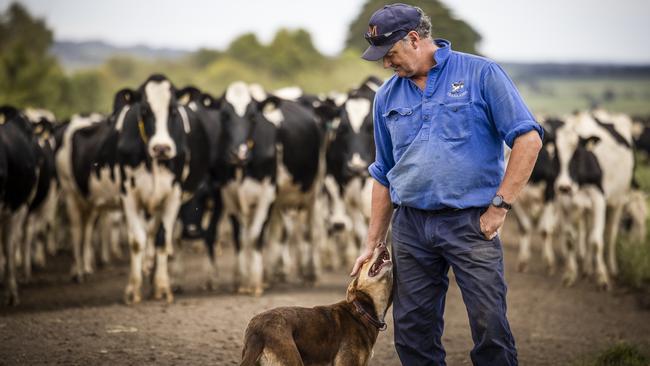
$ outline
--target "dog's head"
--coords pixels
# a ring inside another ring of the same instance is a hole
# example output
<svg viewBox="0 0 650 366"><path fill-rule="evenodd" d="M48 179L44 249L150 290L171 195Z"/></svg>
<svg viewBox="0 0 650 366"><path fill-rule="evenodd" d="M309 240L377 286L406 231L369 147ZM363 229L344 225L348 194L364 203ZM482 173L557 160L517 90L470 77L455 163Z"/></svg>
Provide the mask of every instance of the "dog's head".
<svg viewBox="0 0 650 366"><path fill-rule="evenodd" d="M393 264L391 260L391 255L385 245L381 244L376 247L372 257L362 265L358 275L352 281L348 286L346 298L349 303L356 300L366 304L366 308L374 308L376 312L376 316L379 320L383 321L386 312L392 301L393 273Z"/></svg>

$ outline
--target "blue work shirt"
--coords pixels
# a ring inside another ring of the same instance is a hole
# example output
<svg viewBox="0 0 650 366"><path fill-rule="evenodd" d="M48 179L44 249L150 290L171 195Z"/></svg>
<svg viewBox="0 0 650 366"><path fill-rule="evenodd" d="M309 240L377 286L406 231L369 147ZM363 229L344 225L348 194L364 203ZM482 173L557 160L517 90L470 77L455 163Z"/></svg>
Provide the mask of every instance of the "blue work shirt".
<svg viewBox="0 0 650 366"><path fill-rule="evenodd" d="M450 41L436 38L435 43L439 48L434 54L436 65L429 71L425 89L421 90L412 80L394 75L382 85L376 93L373 110L376 151L375 161L369 168L370 174L383 185L389 187L391 200L395 204L427 210L446 208L484 207L489 205L502 180L504 172L504 141L510 148L519 135L535 130L542 136L543 130L526 106L512 81L498 64L483 57L452 51Z"/></svg>

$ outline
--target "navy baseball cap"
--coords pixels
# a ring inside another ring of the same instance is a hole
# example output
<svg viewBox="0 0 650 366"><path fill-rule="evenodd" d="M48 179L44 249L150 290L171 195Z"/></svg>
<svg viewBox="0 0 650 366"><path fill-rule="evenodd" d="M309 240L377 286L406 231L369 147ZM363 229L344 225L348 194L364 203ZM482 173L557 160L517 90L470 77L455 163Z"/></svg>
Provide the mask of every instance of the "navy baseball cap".
<svg viewBox="0 0 650 366"><path fill-rule="evenodd" d="M364 36L370 45L366 50L361 57L366 60L371 61L375 61L383 58L396 42L402 39L412 30L418 26L421 16L417 9L405 4L398 3L387 5L375 12L370 18L368 31Z"/></svg>

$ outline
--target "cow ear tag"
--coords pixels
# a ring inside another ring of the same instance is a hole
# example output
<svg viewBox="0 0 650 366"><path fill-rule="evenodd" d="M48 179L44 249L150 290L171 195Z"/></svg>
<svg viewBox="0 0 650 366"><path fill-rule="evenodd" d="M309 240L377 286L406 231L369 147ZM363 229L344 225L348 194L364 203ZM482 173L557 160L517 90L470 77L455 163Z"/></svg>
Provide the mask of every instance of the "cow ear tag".
<svg viewBox="0 0 650 366"><path fill-rule="evenodd" d="M141 138L146 145L148 142L148 138L147 138L143 120L141 118L138 123L138 126Z"/></svg>
<svg viewBox="0 0 650 366"><path fill-rule="evenodd" d="M600 138L596 137L590 137L586 142L585 148L589 151L593 151L593 150L596 145L600 140Z"/></svg>
<svg viewBox="0 0 650 366"><path fill-rule="evenodd" d="M186 105L188 104L190 100L190 96L189 93L185 93L179 98L179 102L184 105Z"/></svg>

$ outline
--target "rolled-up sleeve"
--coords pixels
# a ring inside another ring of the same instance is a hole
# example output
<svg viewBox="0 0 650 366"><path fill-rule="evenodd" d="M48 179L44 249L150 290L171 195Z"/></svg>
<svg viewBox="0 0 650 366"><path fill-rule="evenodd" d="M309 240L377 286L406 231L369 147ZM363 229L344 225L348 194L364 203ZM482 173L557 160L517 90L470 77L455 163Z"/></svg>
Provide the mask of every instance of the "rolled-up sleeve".
<svg viewBox="0 0 650 366"><path fill-rule="evenodd" d="M525 104L515 85L502 68L495 63L489 63L483 70L481 75L482 83L482 95L487 105L489 115L500 136L511 149L515 139L521 135L533 130L537 131L541 138L543 138L543 130Z"/></svg>
<svg viewBox="0 0 650 366"><path fill-rule="evenodd" d="M379 93L376 94L373 106L373 119L374 137L376 149L375 160L368 168L370 175L384 186L389 187L389 182L387 178L387 175L390 170L395 165L392 153L392 143L389 132L386 126L385 120L381 112L381 103L379 100Z"/></svg>

